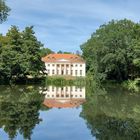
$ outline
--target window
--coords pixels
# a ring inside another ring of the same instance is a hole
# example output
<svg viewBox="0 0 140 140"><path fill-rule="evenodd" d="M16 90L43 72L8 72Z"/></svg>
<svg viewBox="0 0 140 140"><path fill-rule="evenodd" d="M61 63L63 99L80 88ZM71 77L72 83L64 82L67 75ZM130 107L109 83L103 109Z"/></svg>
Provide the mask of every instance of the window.
<svg viewBox="0 0 140 140"><path fill-rule="evenodd" d="M48 64L48 68L50 65L51 64Z"/></svg>
<svg viewBox="0 0 140 140"><path fill-rule="evenodd" d="M68 91L68 87L66 87L66 93Z"/></svg>
<svg viewBox="0 0 140 140"><path fill-rule="evenodd" d="M58 65L57 63L57 67L60 67L59 63Z"/></svg>
<svg viewBox="0 0 140 140"><path fill-rule="evenodd" d="M66 70L66 75L68 75L68 70Z"/></svg>
<svg viewBox="0 0 140 140"><path fill-rule="evenodd" d="M77 64L74 66L77 67Z"/></svg>
<svg viewBox="0 0 140 140"><path fill-rule="evenodd" d="M82 75L82 70L80 70L80 75Z"/></svg>
<svg viewBox="0 0 140 140"><path fill-rule="evenodd" d="M75 87L75 91L77 92L77 87Z"/></svg>
<svg viewBox="0 0 140 140"><path fill-rule="evenodd" d="M66 66L67 67L69 67L68 63Z"/></svg>
<svg viewBox="0 0 140 140"><path fill-rule="evenodd" d="M59 70L57 70L57 76L59 74Z"/></svg>
<svg viewBox="0 0 140 140"><path fill-rule="evenodd" d="M50 70L48 70L48 74L50 74Z"/></svg>
<svg viewBox="0 0 140 140"><path fill-rule="evenodd" d="M69 94L66 94L66 97L69 97Z"/></svg>
<svg viewBox="0 0 140 140"><path fill-rule="evenodd" d="M73 70L71 70L71 75L73 75Z"/></svg>
<svg viewBox="0 0 140 140"><path fill-rule="evenodd" d="M56 87L56 91L58 91L58 87Z"/></svg>
<svg viewBox="0 0 140 140"><path fill-rule="evenodd" d="M54 91L54 87L52 87L52 91Z"/></svg>
<svg viewBox="0 0 140 140"><path fill-rule="evenodd" d="M71 93L73 91L73 87L71 87L70 89Z"/></svg>
<svg viewBox="0 0 140 140"><path fill-rule="evenodd" d="M73 64L71 64L71 67L73 67Z"/></svg>
<svg viewBox="0 0 140 140"><path fill-rule="evenodd" d="M54 74L54 70L52 70L52 74Z"/></svg>
<svg viewBox="0 0 140 140"><path fill-rule="evenodd" d="M56 65L53 64L52 66L54 67Z"/></svg>
<svg viewBox="0 0 140 140"><path fill-rule="evenodd" d="M77 77L77 70L75 70L75 74Z"/></svg>
<svg viewBox="0 0 140 140"><path fill-rule="evenodd" d="M82 64L80 64L80 67L82 67Z"/></svg>

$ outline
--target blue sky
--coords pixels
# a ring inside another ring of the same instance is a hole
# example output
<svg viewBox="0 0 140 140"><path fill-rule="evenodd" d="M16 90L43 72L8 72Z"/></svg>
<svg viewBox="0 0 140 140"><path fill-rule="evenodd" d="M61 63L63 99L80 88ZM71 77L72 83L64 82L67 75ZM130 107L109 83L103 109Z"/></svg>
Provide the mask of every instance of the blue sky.
<svg viewBox="0 0 140 140"><path fill-rule="evenodd" d="M44 47L48 47L54 51L58 51L58 50L75 52L76 50L80 50L80 45L90 38L90 35L101 25L108 22L112 19L122 19L127 18L139 23L140 17L140 7L139 9L140 1L138 0L7 0L7 4L12 10L9 17L7 21L0 25L0 33L6 34L11 25L16 25L22 30L27 26L34 25L34 29L38 38L44 45Z"/></svg>

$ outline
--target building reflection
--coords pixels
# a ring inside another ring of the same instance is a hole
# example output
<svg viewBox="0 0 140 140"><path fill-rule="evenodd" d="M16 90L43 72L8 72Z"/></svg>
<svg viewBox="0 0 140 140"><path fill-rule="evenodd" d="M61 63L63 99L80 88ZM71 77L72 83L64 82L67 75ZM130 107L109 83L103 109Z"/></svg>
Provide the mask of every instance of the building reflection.
<svg viewBox="0 0 140 140"><path fill-rule="evenodd" d="M44 95L45 93L45 99L43 104L48 107L51 108L55 107L56 108L71 108L80 106L81 104L85 102L85 87L68 86L63 87L59 87L49 86L46 91L43 92Z"/></svg>

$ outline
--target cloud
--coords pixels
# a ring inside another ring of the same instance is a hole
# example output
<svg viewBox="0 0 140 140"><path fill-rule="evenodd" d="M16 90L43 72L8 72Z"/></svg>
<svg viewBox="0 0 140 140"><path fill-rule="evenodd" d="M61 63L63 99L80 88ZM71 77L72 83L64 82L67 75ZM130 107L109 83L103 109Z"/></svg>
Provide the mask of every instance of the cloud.
<svg viewBox="0 0 140 140"><path fill-rule="evenodd" d="M135 0L135 5L133 0L119 0L115 1L109 0L29 0L17 0L11 1L13 0L7 0L7 4L11 7L12 10L7 22L3 23L0 27L0 32L6 33L10 26L11 25L15 25L19 26L19 28L23 30L26 26L34 25L35 32L38 38L45 46L57 51L61 49L65 51L75 51L80 49L79 46L90 37L90 36L100 25L105 23L112 19L119 19L128 18L134 21L139 22L139 17L138 13L140 12L139 7L140 2L137 0Z"/></svg>

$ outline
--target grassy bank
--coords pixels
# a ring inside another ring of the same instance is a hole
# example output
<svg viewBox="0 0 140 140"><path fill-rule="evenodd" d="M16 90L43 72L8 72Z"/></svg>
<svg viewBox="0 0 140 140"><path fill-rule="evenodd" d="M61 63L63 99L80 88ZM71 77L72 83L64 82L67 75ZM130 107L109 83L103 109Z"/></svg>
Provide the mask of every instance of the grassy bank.
<svg viewBox="0 0 140 140"><path fill-rule="evenodd" d="M50 76L46 77L45 83L47 84L45 85L51 85L60 86L69 85L82 86L86 85L86 78L80 77L72 77L58 76L53 76L49 77Z"/></svg>

